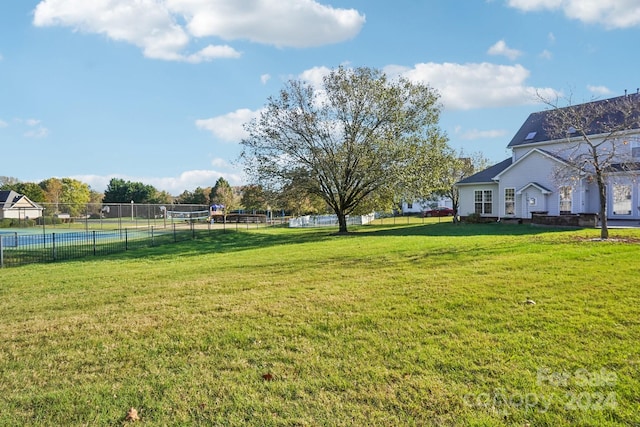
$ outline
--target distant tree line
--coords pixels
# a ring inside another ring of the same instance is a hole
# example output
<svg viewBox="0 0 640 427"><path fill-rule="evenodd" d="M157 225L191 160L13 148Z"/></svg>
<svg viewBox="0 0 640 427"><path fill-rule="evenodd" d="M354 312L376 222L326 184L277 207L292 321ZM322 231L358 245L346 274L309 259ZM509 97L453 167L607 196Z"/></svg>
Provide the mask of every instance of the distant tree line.
<svg viewBox="0 0 640 427"><path fill-rule="evenodd" d="M327 212L327 206L321 198L307 195L293 183L283 188L278 192L268 191L259 185L231 186L228 181L221 177L210 187L198 187L191 191L187 190L177 196L172 196L168 192L158 190L152 185L115 178L111 179L104 193L92 190L88 184L72 178L50 178L37 183L33 182L23 182L14 177L0 176L0 190L12 190L27 197L35 203L52 205L56 206L48 214L60 212L69 213L73 216L85 213L82 206L121 203L152 204L175 204L216 205L223 206L224 216L231 211L242 210L249 213L265 213L269 211L279 212L284 211L291 215L314 214Z"/></svg>

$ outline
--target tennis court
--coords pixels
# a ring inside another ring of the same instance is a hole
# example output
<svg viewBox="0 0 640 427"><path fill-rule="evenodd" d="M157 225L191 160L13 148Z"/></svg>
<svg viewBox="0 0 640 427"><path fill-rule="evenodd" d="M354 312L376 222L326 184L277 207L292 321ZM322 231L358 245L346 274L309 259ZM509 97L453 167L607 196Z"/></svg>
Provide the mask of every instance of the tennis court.
<svg viewBox="0 0 640 427"><path fill-rule="evenodd" d="M165 227L145 227L103 230L89 230L85 231L71 230L58 230L51 232L44 232L33 229L14 229L0 231L0 267L5 267L36 263L53 262L90 256L105 255L143 247L153 246L196 238L197 233L210 232L210 227L196 227L194 223L181 222Z"/></svg>

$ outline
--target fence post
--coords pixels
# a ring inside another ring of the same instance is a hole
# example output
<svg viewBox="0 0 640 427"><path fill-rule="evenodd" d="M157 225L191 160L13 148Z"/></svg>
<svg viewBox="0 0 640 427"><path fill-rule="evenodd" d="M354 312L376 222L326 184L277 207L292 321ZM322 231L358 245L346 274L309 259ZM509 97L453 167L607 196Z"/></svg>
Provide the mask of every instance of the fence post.
<svg viewBox="0 0 640 427"><path fill-rule="evenodd" d="M128 229L126 228L124 229L125 233L125 250L128 250Z"/></svg>
<svg viewBox="0 0 640 427"><path fill-rule="evenodd" d="M151 246L154 246L154 230L153 226L150 227L151 239Z"/></svg>
<svg viewBox="0 0 640 427"><path fill-rule="evenodd" d="M96 253L96 230L92 231L93 243L93 254L95 257Z"/></svg>
<svg viewBox="0 0 640 427"><path fill-rule="evenodd" d="M4 257L3 242L3 238L4 237L0 236L0 268L4 268Z"/></svg>
<svg viewBox="0 0 640 427"><path fill-rule="evenodd" d="M55 233L52 233L52 260L55 261L56 259L56 246L55 237Z"/></svg>

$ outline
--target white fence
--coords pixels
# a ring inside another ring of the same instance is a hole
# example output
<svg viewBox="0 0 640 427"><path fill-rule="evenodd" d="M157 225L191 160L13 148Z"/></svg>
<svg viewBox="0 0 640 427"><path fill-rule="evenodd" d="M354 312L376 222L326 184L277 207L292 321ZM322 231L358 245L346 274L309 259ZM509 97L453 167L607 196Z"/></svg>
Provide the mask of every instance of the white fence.
<svg viewBox="0 0 640 427"><path fill-rule="evenodd" d="M304 216L289 219L289 227L293 228L312 227L325 227L338 226L338 220L337 215L308 215ZM371 222L375 219L375 213L359 216L347 216L347 225L365 225Z"/></svg>

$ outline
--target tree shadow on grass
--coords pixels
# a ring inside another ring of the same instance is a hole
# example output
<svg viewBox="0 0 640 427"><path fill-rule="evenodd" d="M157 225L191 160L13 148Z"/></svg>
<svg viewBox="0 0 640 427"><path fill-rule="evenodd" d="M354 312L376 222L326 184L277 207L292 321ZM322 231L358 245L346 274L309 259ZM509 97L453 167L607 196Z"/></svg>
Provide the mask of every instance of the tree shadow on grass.
<svg viewBox="0 0 640 427"><path fill-rule="evenodd" d="M312 243L335 238L329 230L303 230L306 232L269 232L253 231L249 232L241 231L217 231L213 231L196 234L195 238L176 242L169 242L152 246L144 246L117 253L106 255L102 258L113 260L124 259L154 258L163 259L190 256L196 256L209 253L228 253L261 248L276 247L284 245ZM78 261L94 261L95 257L79 259Z"/></svg>
<svg viewBox="0 0 640 427"><path fill-rule="evenodd" d="M245 231L217 230L198 234L192 239L152 246L145 246L117 253L76 259L77 262L93 261L97 259L122 260L140 259L177 260L183 257L198 256L211 253L228 253L263 248L275 248L285 245L296 245L343 239L356 239L365 237L406 236L441 237L485 236L489 235L502 236L532 236L558 232L575 231L575 229L539 227L523 224L508 224L492 223L486 224L440 223L430 224L386 225L372 225L353 227L349 233L337 233L337 229L268 229Z"/></svg>
<svg viewBox="0 0 640 427"><path fill-rule="evenodd" d="M453 237L474 236L485 236L489 235L502 236L522 236L529 235L533 236L543 234L554 233L558 233L578 230L574 228L549 227L533 226L529 224L506 224L495 222L491 223L473 224L464 223L442 222L443 223L422 224L398 226L373 225L360 228L355 235L387 236L449 236Z"/></svg>

